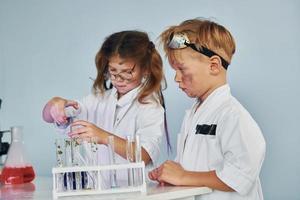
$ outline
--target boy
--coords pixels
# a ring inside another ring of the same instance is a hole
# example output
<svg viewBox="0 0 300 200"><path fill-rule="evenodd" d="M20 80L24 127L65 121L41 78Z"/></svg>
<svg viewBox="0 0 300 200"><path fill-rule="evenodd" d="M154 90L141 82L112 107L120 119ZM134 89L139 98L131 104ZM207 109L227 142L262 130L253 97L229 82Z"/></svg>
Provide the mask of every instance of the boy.
<svg viewBox="0 0 300 200"><path fill-rule="evenodd" d="M183 22L177 26L170 27L161 34L161 39L170 64L176 72L175 79L179 86L188 96L197 100L185 116L178 139L177 156L175 161L167 161L157 168L149 173L149 178L157 181L161 184L167 184L187 186L204 186L212 188L214 192L200 197L202 199L224 200L249 199L263 199L259 176L265 153L265 142L259 127L246 110L231 94L226 80L227 68L235 51L235 43L233 37L226 28L212 21L200 19L191 19Z"/></svg>

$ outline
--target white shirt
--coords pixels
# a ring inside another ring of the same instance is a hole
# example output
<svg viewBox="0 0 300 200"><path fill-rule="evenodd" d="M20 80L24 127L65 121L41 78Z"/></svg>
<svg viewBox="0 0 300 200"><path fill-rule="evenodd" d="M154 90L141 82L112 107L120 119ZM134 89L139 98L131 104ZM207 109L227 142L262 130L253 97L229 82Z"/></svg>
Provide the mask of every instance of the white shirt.
<svg viewBox="0 0 300 200"><path fill-rule="evenodd" d="M211 171L216 170L217 177L237 192L226 192L215 190L210 194L199 196L198 199L213 200L241 200L245 199L258 200L262 200L263 198L259 177L259 173L265 156L265 142L260 129L254 120L241 104L232 96L228 85L223 85L215 90L207 97L197 110L197 102L193 105L192 109L187 111L179 135L176 161L180 163L186 171ZM196 128L198 124L198 131Z"/></svg>
<svg viewBox="0 0 300 200"><path fill-rule="evenodd" d="M164 131L164 109L155 98L154 95L146 98L147 104L142 104L138 101L137 97L140 87L138 87L125 94L118 101L117 96L117 90L114 88L105 92L103 95L97 95L91 94L79 101L78 102L80 106L81 112L78 118L92 123L99 127L124 139L128 135L132 136L139 135L140 137L141 146L146 150L150 157L153 164L157 162L160 154L160 145ZM106 145L99 145L99 165L105 165L109 164L108 150ZM116 163L127 163L127 160L115 153L116 159ZM118 179L127 179L126 175L126 173L121 173L123 174L118 176Z"/></svg>

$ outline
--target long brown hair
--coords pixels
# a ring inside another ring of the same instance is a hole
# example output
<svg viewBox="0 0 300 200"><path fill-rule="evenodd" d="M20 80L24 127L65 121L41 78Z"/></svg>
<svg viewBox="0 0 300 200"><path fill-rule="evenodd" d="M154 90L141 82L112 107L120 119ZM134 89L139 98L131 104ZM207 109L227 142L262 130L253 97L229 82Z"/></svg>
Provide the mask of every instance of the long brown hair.
<svg viewBox="0 0 300 200"><path fill-rule="evenodd" d="M141 67L141 71L146 73L147 75L142 87L138 95L138 101L141 103L147 103L146 98L153 93L157 95L159 102L163 107L166 110L165 105L164 98L161 90L166 88L166 83L163 71L162 59L155 46L149 38L147 33L133 30L134 31L123 31L114 33L106 38L99 51L96 56L95 61L97 69L97 76L94 82L93 87L94 93L98 93L103 94L105 90L110 89L112 86L107 87L108 75L108 67L109 59L114 56L118 56L123 59L133 60ZM168 151L171 150L170 138L168 132L166 116L166 112L165 110L164 115L164 124L167 143Z"/></svg>
<svg viewBox="0 0 300 200"><path fill-rule="evenodd" d="M95 93L103 93L107 89L106 84L107 79L108 81L108 65L109 59L113 56L119 56L123 59L128 59L133 60L140 66L142 71L147 73L146 79L141 90L138 95L138 101L141 103L146 103L145 98L154 92L159 98L161 104L162 103L161 90L166 87L161 56L160 56L153 43L149 39L147 33L139 31L123 31L121 32L114 33L106 38L102 46L97 54L95 59L97 70L97 76L94 82L93 87Z"/></svg>

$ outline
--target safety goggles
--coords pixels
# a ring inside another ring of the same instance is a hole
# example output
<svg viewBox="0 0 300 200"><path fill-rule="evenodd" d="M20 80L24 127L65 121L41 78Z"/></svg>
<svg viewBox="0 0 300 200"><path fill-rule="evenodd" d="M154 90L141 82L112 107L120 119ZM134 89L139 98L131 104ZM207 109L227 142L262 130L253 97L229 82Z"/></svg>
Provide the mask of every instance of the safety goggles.
<svg viewBox="0 0 300 200"><path fill-rule="evenodd" d="M213 51L203 46L200 47L202 48L198 48L195 44L191 43L188 37L185 33L172 33L170 36L168 44L168 47L172 49L181 49L189 47L198 52L208 57L211 57L215 55L219 57L220 57L222 65L225 69L227 69L229 64L226 60L219 55Z"/></svg>

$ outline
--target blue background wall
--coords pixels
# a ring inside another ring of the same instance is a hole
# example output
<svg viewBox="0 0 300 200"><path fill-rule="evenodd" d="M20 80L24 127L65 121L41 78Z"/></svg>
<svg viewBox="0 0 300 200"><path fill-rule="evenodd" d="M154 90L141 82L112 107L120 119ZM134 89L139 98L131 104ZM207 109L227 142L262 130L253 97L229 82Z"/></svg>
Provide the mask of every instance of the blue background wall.
<svg viewBox="0 0 300 200"><path fill-rule="evenodd" d="M295 0L279 1L265 1L257 0L247 1L205 1L201 0L171 1L148 1L134 0L130 1L114 0L110 1L82 0L49 1L29 0L25 1L7 0L0 0L0 97L4 99L0 122L1 128L5 129L15 125L23 125L27 152L38 175L50 176L51 168L55 162L54 142L55 134L52 126L43 122L41 118L42 108L48 99L56 95L71 98L79 98L89 93L92 83L89 77L95 77L94 57L105 37L113 32L128 29L138 29L147 31L153 40L168 26L178 23L186 19L198 17L209 17L226 26L234 35L237 45L237 51L228 72L229 80L233 93L249 111L260 125L267 143L267 152L261 175L265 199L275 200L284 199L300 199L298 192L300 187L300 136L298 127L300 118L299 104L300 100L299 80L300 68L300 1ZM164 93L166 97L168 113L168 121L172 138L172 145L176 145L176 137L185 109L189 107L192 101L179 90L173 80L174 73L164 59L168 88ZM174 158L174 153L168 156L164 152L162 160Z"/></svg>

